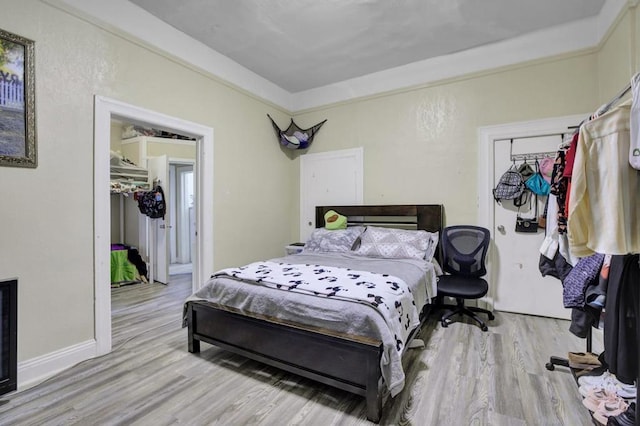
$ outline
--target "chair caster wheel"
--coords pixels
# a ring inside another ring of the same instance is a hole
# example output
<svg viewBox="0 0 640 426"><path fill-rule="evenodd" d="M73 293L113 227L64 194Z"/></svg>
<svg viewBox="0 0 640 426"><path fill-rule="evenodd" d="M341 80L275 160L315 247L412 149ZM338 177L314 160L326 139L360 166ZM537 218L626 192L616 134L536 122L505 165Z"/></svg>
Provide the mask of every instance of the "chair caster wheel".
<svg viewBox="0 0 640 426"><path fill-rule="evenodd" d="M481 330L484 332L488 331L488 327L485 325L483 326L481 326Z"/></svg>
<svg viewBox="0 0 640 426"><path fill-rule="evenodd" d="M549 362L545 364L545 366L547 370L552 371L556 368L555 367L553 363Z"/></svg>
<svg viewBox="0 0 640 426"><path fill-rule="evenodd" d="M448 322L446 321L441 321L441 323L442 327L447 328L448 326Z"/></svg>
<svg viewBox="0 0 640 426"><path fill-rule="evenodd" d="M494 320L495 318L495 316L491 313L488 314L489 320Z"/></svg>

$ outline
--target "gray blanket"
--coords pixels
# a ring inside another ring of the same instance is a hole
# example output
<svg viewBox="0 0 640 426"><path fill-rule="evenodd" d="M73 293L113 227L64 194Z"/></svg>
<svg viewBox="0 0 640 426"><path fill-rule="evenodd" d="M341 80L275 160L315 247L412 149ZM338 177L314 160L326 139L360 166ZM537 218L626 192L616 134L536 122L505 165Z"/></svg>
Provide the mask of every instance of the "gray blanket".
<svg viewBox="0 0 640 426"><path fill-rule="evenodd" d="M364 304L343 300L331 299L305 294L285 291L253 284L249 281L242 281L227 277L216 277L209 280L203 287L188 298L186 302L194 300L204 300L235 308L245 312L261 314L306 325L324 328L344 333L378 339L383 342L383 354L381 360L382 375L392 396L400 392L404 385L404 373L401 362L401 355L396 351L393 336L384 319L373 307ZM405 281L412 290L418 311L436 294L436 269L433 264L418 260L404 259L386 259L368 258L342 253L302 253L271 260L276 262L297 263L311 263L321 265L342 267L394 275Z"/></svg>

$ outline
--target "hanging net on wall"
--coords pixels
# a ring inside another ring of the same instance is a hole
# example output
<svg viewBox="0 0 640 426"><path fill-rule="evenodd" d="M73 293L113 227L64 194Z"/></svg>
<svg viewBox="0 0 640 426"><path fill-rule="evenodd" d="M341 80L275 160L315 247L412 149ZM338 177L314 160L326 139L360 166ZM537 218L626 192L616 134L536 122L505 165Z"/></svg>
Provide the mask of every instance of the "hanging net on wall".
<svg viewBox="0 0 640 426"><path fill-rule="evenodd" d="M309 147L315 135L323 124L327 121L326 119L308 129L301 129L291 118L291 122L289 126L286 130L281 130L272 118L267 114L275 131L280 144L289 149L305 149Z"/></svg>

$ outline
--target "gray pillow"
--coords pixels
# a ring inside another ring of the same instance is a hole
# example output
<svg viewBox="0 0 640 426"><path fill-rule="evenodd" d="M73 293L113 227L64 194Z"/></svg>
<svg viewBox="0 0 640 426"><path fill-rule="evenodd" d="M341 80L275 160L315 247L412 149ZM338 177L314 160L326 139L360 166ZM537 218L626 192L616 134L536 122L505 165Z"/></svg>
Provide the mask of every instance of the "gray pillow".
<svg viewBox="0 0 640 426"><path fill-rule="evenodd" d="M354 253L363 256L385 258L403 258L432 260L438 243L438 233L433 233L421 230L407 230L369 226L361 237L361 244Z"/></svg>
<svg viewBox="0 0 640 426"><path fill-rule="evenodd" d="M364 230L364 227L360 226L353 226L345 229L335 230L328 230L324 228L319 228L315 229L310 237L305 244L304 251L313 252L346 252L351 251L354 245Z"/></svg>

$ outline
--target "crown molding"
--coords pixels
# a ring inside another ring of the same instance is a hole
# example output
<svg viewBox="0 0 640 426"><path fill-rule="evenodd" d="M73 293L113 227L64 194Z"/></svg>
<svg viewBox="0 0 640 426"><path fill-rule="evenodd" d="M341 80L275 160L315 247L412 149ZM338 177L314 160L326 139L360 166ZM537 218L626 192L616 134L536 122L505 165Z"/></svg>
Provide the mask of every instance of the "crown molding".
<svg viewBox="0 0 640 426"><path fill-rule="evenodd" d="M597 47L624 10L637 4L638 0L606 0L598 16L530 33L516 38L486 45L448 55L441 56L378 72L313 89L294 93L289 92L170 26L127 0L41 0L44 2L166 56L175 58L228 84L292 113L400 89L428 84L433 82L566 53Z"/></svg>
<svg viewBox="0 0 640 426"><path fill-rule="evenodd" d="M292 102L292 94L241 65L172 27L134 4L126 0L42 0L43 2L93 24L105 30L164 55L183 62L253 95L289 110Z"/></svg>

